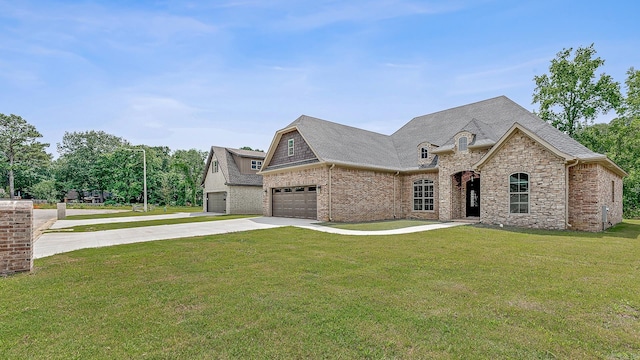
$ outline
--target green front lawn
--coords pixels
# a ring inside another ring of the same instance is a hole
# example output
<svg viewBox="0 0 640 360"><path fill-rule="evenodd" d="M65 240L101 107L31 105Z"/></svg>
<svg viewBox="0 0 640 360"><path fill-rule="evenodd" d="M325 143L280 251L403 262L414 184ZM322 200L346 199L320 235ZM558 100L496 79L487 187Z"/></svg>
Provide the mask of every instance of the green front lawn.
<svg viewBox="0 0 640 360"><path fill-rule="evenodd" d="M396 236L341 236L290 227L187 239L132 244L98 249L87 249L36 260L34 272L0 279L0 359L170 358L175 359L224 358L377 358L448 359L636 359L640 357L640 221L630 221L602 234L538 231L515 231L467 226Z"/></svg>
<svg viewBox="0 0 640 360"><path fill-rule="evenodd" d="M413 220L409 219L405 219L401 220L395 220L381 221L357 223L335 223L331 222L321 223L320 225L347 230L370 231L390 230L425 225L434 224L438 221Z"/></svg>

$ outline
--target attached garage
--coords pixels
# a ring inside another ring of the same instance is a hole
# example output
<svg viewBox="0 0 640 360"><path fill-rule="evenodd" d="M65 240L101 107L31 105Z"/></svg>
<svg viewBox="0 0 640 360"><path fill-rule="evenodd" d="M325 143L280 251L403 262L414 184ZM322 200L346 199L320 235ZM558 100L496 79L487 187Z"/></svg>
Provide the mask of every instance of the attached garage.
<svg viewBox="0 0 640 360"><path fill-rule="evenodd" d="M207 212L222 213L226 213L226 202L227 192L211 192L207 194Z"/></svg>
<svg viewBox="0 0 640 360"><path fill-rule="evenodd" d="M287 217L317 219L317 193L316 186L300 186L298 187L276 188L272 190L272 215L278 217Z"/></svg>

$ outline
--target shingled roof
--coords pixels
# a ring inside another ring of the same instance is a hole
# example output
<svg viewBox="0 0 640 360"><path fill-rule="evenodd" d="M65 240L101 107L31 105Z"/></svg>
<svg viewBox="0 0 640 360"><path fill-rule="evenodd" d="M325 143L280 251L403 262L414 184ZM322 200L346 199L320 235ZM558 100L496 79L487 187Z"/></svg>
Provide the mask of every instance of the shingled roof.
<svg viewBox="0 0 640 360"><path fill-rule="evenodd" d="M266 153L259 151L253 151L213 146L212 146L209 153L202 178L201 185L203 185L211 164L214 153L218 161L218 167L224 176L226 185L258 186L262 186L262 175L254 174L242 174L234 161L232 153L242 157L260 159L264 159Z"/></svg>
<svg viewBox="0 0 640 360"><path fill-rule="evenodd" d="M320 160L348 165L355 165L387 168L395 166L399 163L392 139L386 135L303 115L290 124L286 128L296 127Z"/></svg>
<svg viewBox="0 0 640 360"><path fill-rule="evenodd" d="M407 168L415 167L415 154L417 144L426 141L438 146L446 146L456 134L463 130L469 130L477 126L485 140L496 142L516 123L518 123L546 141L560 151L576 158L585 159L601 158L603 155L595 153L516 103L504 96L490 99L442 111L414 118L392 135L402 167Z"/></svg>
<svg viewBox="0 0 640 360"><path fill-rule="evenodd" d="M583 160L603 159L604 155L595 153L506 97L501 96L494 98L414 118L390 136L303 115L277 133L284 133L295 126L321 162L365 167L380 168L395 171L408 171L420 169L417 161L417 145L427 142L438 147L437 152L441 152L449 147L453 148L454 136L464 130L476 135L469 147L488 147L497 143L516 123L542 139L558 151L571 157Z"/></svg>

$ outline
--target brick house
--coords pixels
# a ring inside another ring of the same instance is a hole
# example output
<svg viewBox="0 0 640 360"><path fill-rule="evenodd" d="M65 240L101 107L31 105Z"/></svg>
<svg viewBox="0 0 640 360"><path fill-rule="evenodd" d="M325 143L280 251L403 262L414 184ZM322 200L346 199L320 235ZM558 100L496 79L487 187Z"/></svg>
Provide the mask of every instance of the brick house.
<svg viewBox="0 0 640 360"><path fill-rule="evenodd" d="M627 174L604 155L593 152L504 96L494 98L414 118L392 135L385 135L306 116L302 116L283 129L276 132L260 172L263 176L263 214L269 216L302 217L326 221L349 222L404 218L448 221L459 219L533 228L599 231L622 221L622 178Z"/></svg>
<svg viewBox="0 0 640 360"><path fill-rule="evenodd" d="M203 211L230 214L258 214L262 213L263 192L262 187L262 176L257 174L263 164L265 153L260 151L254 151L212 146L208 155L201 183L203 190Z"/></svg>

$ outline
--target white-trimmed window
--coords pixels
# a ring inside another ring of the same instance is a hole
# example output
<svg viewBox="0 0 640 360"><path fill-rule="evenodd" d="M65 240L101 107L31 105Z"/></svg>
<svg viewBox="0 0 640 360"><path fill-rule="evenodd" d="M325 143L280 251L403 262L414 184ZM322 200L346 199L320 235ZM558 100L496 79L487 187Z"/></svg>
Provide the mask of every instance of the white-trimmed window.
<svg viewBox="0 0 640 360"><path fill-rule="evenodd" d="M529 195L530 191L529 180L529 175L525 173L515 173L510 175L509 182L510 211L513 214L523 213L525 214L529 213Z"/></svg>
<svg viewBox="0 0 640 360"><path fill-rule="evenodd" d="M293 156L294 154L294 139L289 139L288 142L288 156Z"/></svg>
<svg viewBox="0 0 640 360"><path fill-rule="evenodd" d="M421 159L427 159L428 157L428 148L426 147L422 147L421 150Z"/></svg>
<svg viewBox="0 0 640 360"><path fill-rule="evenodd" d="M251 160L251 169L254 170L261 170L262 165L262 161L258 160Z"/></svg>
<svg viewBox="0 0 640 360"><path fill-rule="evenodd" d="M463 136L459 138L458 143L458 151L467 151L468 147L468 140L466 136Z"/></svg>
<svg viewBox="0 0 640 360"><path fill-rule="evenodd" d="M216 160L214 160L212 166L212 173L214 173L218 172L218 161Z"/></svg>
<svg viewBox="0 0 640 360"><path fill-rule="evenodd" d="M413 189L414 211L434 211L434 183L432 180L422 179L413 182Z"/></svg>

